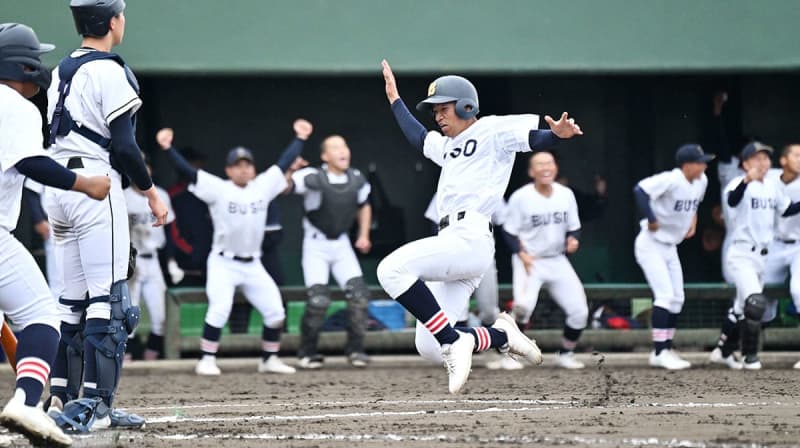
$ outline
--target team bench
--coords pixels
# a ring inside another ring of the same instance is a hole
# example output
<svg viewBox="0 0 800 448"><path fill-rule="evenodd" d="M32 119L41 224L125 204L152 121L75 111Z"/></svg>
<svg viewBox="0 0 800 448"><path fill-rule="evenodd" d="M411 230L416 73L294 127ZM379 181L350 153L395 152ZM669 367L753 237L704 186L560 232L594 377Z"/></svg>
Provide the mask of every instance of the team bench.
<svg viewBox="0 0 800 448"><path fill-rule="evenodd" d="M170 288L166 294L165 357L169 359L179 358L182 352L196 352L199 348L199 337L181 337L181 315L180 308L182 304L206 304L205 288L198 287ZM587 329L581 339L581 346L602 350L631 350L650 346L650 331L646 329L625 330ZM651 297L651 292L647 284L618 283L584 284L589 302ZM367 352L406 352L414 350L414 328L399 331L369 331L365 341ZM695 283L685 285L686 301L709 300L729 300L735 295L735 287L724 283ZM709 348L715 343L719 333L719 328L689 328L678 331L675 344L680 347ZM769 328L765 331L764 342L765 347L779 349L789 349L800 345L800 328ZM261 347L260 332L256 334L226 334L221 341L220 352L257 352ZM561 329L540 329L530 332L544 350L554 350L560 346ZM344 332L325 332L320 340L320 350L336 352L343 349L346 337ZM282 298L287 302L306 301L306 292L304 287L281 287ZM295 352L299 343L299 334L283 334L281 343L283 352ZM789 297L789 292L785 285L768 285L764 292L770 297ZM376 300L389 298L380 286L370 286L371 298ZM511 297L511 286L504 283L500 288L500 297ZM332 300L344 300L344 293L339 288L332 288ZM237 292L234 303L246 303L244 297ZM542 298L547 298L547 292L542 290Z"/></svg>

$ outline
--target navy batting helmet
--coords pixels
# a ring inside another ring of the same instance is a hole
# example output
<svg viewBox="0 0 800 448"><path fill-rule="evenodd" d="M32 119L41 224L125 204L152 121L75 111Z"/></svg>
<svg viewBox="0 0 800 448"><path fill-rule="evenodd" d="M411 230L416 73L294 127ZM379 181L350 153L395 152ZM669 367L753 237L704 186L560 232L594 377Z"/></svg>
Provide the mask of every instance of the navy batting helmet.
<svg viewBox="0 0 800 448"><path fill-rule="evenodd" d="M55 48L53 44L40 43L34 31L26 25L14 23L0 24L0 79L27 82L32 82L46 89L50 82L50 72L41 64L41 54L49 52Z"/></svg>
<svg viewBox="0 0 800 448"><path fill-rule="evenodd" d="M121 13L126 7L124 0L70 0L70 6L77 31L81 35L87 37L103 37L109 32L111 19Z"/></svg>
<svg viewBox="0 0 800 448"><path fill-rule="evenodd" d="M463 119L468 119L477 115L479 111L479 104L477 91L473 84L464 77L453 75L443 76L438 78L429 85L427 98L416 105L416 109L422 111L431 111L434 104L439 104L455 102L455 111L458 116Z"/></svg>

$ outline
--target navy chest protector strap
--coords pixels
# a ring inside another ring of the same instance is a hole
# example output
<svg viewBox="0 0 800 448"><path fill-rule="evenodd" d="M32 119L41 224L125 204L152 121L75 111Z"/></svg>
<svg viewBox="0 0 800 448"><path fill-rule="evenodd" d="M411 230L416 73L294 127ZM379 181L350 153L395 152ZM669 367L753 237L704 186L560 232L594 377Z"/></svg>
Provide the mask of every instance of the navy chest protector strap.
<svg viewBox="0 0 800 448"><path fill-rule="evenodd" d="M59 63L58 70L60 80L58 89L59 95L54 111L50 126L50 135L48 145L54 145L57 136L65 136L71 132L75 132L105 149L110 149L111 139L104 137L100 134L74 121L64 103L70 92L72 79L80 67L86 63L98 60L113 60L124 68L128 82L138 95L140 88L138 82L133 73L120 56L114 53L98 51L90 51L76 58L68 56ZM135 129L135 116L133 122Z"/></svg>

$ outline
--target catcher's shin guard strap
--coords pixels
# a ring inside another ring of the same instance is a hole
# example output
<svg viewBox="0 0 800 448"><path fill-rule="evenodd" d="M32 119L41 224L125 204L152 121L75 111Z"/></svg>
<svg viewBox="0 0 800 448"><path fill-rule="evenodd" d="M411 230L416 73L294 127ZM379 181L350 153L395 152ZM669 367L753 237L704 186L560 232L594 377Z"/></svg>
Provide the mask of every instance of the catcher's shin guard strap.
<svg viewBox="0 0 800 448"><path fill-rule="evenodd" d="M368 319L368 313L369 291L363 277L355 277L347 282L345 286L345 293L348 303L348 325L347 329L348 337L347 343L345 349L346 354L364 351L364 337L367 329Z"/></svg>

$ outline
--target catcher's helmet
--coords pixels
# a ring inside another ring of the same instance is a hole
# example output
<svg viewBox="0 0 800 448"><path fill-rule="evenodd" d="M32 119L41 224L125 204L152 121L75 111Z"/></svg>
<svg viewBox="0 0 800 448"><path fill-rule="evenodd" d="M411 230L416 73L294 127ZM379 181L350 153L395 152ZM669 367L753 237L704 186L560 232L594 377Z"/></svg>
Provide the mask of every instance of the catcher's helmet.
<svg viewBox="0 0 800 448"><path fill-rule="evenodd" d="M458 116L463 119L468 119L477 115L479 111L479 106L477 90L471 82L464 77L453 75L443 76L438 78L429 85L428 92L428 97L424 100L417 104L416 109L422 111L431 111L434 104L439 104L455 102L455 111Z"/></svg>
<svg viewBox="0 0 800 448"><path fill-rule="evenodd" d="M34 31L26 25L15 23L0 24L0 79L35 83L45 90L50 84L50 72L41 64L41 54L49 52L55 48L53 44L40 43Z"/></svg>
<svg viewBox="0 0 800 448"><path fill-rule="evenodd" d="M77 31L81 35L87 37L103 37L109 32L111 19L121 13L126 7L124 0L70 0L70 6Z"/></svg>

